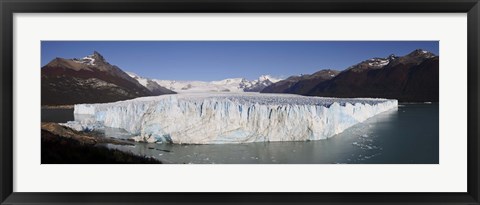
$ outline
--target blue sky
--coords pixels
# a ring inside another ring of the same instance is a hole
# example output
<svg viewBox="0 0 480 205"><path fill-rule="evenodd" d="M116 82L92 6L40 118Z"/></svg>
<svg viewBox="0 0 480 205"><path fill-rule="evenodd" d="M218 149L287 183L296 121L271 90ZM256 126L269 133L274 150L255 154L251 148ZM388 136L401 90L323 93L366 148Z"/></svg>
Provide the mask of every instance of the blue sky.
<svg viewBox="0 0 480 205"><path fill-rule="evenodd" d="M242 77L252 80L257 78L261 75L267 74L278 77L287 77L292 75L309 74L325 68L342 70L352 65L373 57L385 57L391 54L402 56L407 54L416 49L424 49L439 55L439 41L42 41L41 48L41 66L45 65L56 57L69 58L80 58L97 51L103 55L109 63L116 65L125 71L129 71L148 78L175 80L200 80L204 81L219 80L227 78Z"/></svg>

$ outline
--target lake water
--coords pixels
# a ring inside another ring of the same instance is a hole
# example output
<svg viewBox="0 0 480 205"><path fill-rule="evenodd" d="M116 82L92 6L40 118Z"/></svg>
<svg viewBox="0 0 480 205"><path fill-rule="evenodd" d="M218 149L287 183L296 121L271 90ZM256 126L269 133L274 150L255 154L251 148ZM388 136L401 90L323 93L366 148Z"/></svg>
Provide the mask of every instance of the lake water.
<svg viewBox="0 0 480 205"><path fill-rule="evenodd" d="M367 164L438 164L439 160L439 105L435 104L400 104L397 110L393 110L382 113L350 128L339 134L327 140L300 142L276 142L216 145L186 145L134 143L134 146L107 145L108 147L132 152L139 155L155 157L165 163L196 163L237 164L270 164L274 163L287 164L330 164L334 163ZM43 109L42 114L42 120L57 121L73 120L73 113L70 119L64 119L73 110L65 111L60 119L55 119L55 114L50 110ZM129 138L129 134L117 129L107 129L103 134L108 137ZM54 112L61 113L58 109Z"/></svg>
<svg viewBox="0 0 480 205"><path fill-rule="evenodd" d="M74 120L74 109L69 109L49 108L42 108L41 113L41 121L44 122L53 122L60 123Z"/></svg>

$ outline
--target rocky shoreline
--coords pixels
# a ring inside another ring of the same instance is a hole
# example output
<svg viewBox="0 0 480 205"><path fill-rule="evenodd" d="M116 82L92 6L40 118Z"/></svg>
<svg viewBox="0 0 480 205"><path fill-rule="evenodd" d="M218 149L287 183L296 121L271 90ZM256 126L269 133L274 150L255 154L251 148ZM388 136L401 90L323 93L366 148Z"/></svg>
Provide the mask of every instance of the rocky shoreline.
<svg viewBox="0 0 480 205"><path fill-rule="evenodd" d="M56 123L50 123L42 122L41 127L41 163L44 164L143 164L160 164L162 162L154 158L143 156L139 156L132 153L122 151L108 148L104 145L108 144L123 145L134 145L131 143L111 138L106 138L93 133L80 132L62 126Z"/></svg>

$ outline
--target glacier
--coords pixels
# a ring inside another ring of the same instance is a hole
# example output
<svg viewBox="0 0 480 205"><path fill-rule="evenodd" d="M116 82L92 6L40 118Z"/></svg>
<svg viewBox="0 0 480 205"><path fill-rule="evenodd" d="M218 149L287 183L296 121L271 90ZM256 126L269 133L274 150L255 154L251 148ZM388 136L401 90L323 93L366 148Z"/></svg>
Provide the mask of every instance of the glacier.
<svg viewBox="0 0 480 205"><path fill-rule="evenodd" d="M101 129L107 127L123 129L133 135L132 140L153 143L204 144L242 143L253 142L292 141L302 141L328 139L354 125L382 112L398 108L398 101L389 99L357 98L339 98L309 97L290 94L230 93L184 93L151 97L145 97L111 103L93 104L78 104L74 106L75 120L62 124L77 130L88 131Z"/></svg>
<svg viewBox="0 0 480 205"><path fill-rule="evenodd" d="M183 93L198 92L202 93L211 92L242 92L256 90L261 87L265 87L272 84L282 80L281 78L276 78L269 75L261 75L258 79L252 80L248 80L244 78L229 78L221 80L215 81L185 81L167 80L163 80L151 79L159 85L174 91L178 93Z"/></svg>

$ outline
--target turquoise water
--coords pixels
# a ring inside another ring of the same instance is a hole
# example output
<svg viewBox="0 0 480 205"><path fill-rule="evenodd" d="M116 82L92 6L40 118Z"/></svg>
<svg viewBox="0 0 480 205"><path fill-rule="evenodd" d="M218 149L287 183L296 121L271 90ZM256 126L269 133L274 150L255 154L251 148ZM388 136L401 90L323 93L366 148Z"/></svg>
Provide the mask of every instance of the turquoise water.
<svg viewBox="0 0 480 205"><path fill-rule="evenodd" d="M401 104L398 109L385 112L356 125L337 135L327 140L300 142L275 142L219 145L183 145L135 143L135 146L126 146L108 145L109 147L128 151L144 156L154 157L165 163L175 163L180 164L187 163L246 164L332 164L336 163L365 164L439 164L439 109L438 104ZM105 135L123 138L129 137L126 133L122 133L117 130L109 130Z"/></svg>
<svg viewBox="0 0 480 205"><path fill-rule="evenodd" d="M385 112L354 126L327 140L300 142L280 142L214 145L190 145L156 144L137 143L133 146L105 145L111 148L129 151L142 156L148 156L156 158L165 163L175 163L179 164L188 163L247 164L332 164L337 163L360 164L439 164L439 104L400 104L398 109ZM42 121L64 122L68 120L73 120L73 110L54 110L42 109ZM114 137L124 139L131 137L128 133L115 129L108 129L103 133L107 137Z"/></svg>

